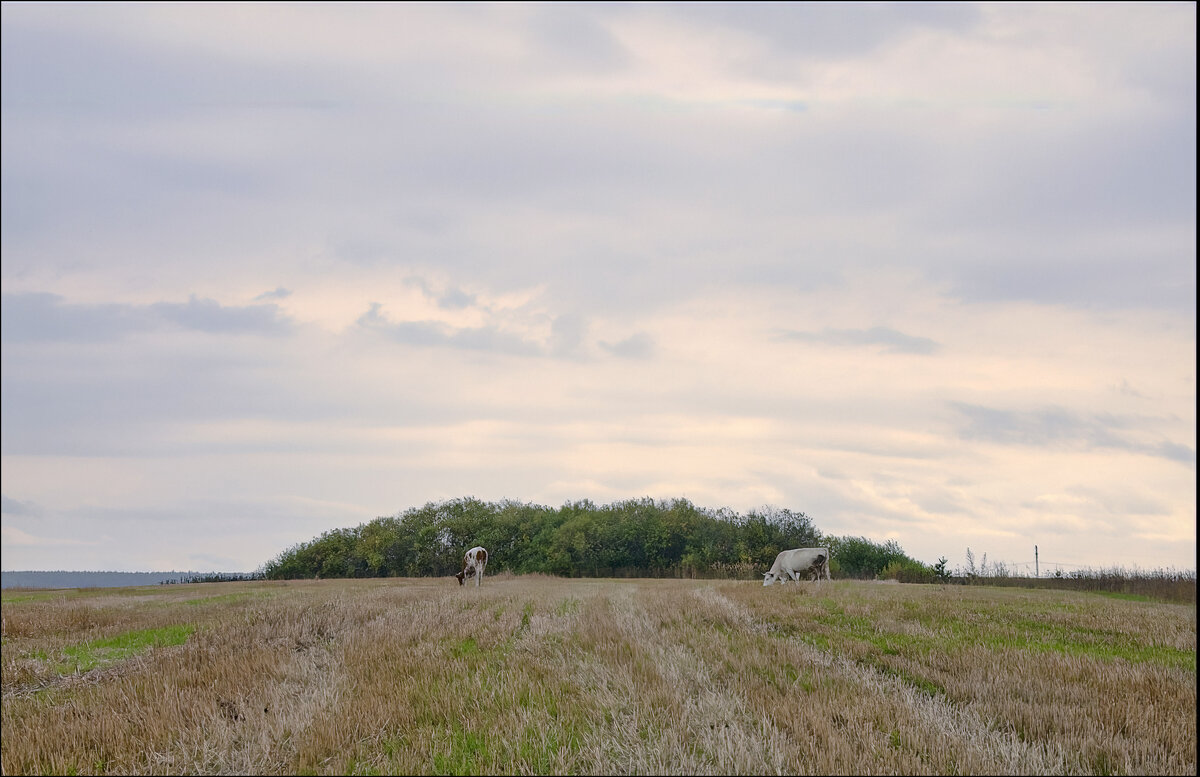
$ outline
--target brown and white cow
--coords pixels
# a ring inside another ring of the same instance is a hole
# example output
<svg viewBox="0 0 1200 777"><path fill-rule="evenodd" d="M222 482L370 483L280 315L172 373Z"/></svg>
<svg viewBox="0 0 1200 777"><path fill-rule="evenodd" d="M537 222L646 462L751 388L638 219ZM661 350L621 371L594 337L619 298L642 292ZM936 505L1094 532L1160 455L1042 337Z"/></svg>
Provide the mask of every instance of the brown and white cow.
<svg viewBox="0 0 1200 777"><path fill-rule="evenodd" d="M460 585L464 585L465 579L474 576L476 587L479 587L488 559L488 552L482 547L476 546L466 552L464 559L463 569L455 575Z"/></svg>

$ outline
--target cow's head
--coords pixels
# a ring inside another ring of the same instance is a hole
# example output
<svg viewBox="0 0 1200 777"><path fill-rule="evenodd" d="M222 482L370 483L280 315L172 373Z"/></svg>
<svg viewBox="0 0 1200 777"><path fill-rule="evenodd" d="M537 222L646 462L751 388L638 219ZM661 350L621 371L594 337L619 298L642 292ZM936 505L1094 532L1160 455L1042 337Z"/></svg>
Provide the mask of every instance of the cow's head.
<svg viewBox="0 0 1200 777"><path fill-rule="evenodd" d="M461 587L464 583L464 581L466 574L466 570L464 569L455 575Z"/></svg>
<svg viewBox="0 0 1200 777"><path fill-rule="evenodd" d="M769 571L764 574L764 587L771 585L777 579L773 572Z"/></svg>

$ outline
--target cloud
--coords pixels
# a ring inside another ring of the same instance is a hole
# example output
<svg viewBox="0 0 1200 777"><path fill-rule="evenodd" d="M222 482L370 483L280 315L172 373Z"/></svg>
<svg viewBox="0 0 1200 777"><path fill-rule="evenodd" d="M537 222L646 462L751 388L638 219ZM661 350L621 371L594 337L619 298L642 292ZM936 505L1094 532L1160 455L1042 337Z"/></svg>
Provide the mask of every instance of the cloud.
<svg viewBox="0 0 1200 777"><path fill-rule="evenodd" d="M208 333L276 335L287 334L291 329L291 323L273 303L244 306L224 306L213 300L191 297L187 303L160 302L149 305L67 303L61 296L47 293L3 294L2 315L3 341L11 343L61 342L91 343L115 340L134 333L160 331L169 326Z"/></svg>
<svg viewBox="0 0 1200 777"><path fill-rule="evenodd" d="M405 279L402 284L406 287L416 288L426 297L434 301L439 308L448 311L458 311L476 307L487 307L481 303L477 294L468 292L454 285L445 284L439 289L432 282L425 278L414 276Z"/></svg>
<svg viewBox="0 0 1200 777"><path fill-rule="evenodd" d="M254 302L276 299L285 299L291 296L292 292L284 287L278 287L271 291L265 292L255 297Z"/></svg>
<svg viewBox="0 0 1200 777"><path fill-rule="evenodd" d="M814 59L820 58L861 56L919 28L943 28L960 32L966 31L981 20L980 10L975 5L919 2L890 4L850 3L834 6L817 3L747 3L739 5L703 2L671 3L671 10L680 17L697 19L745 31L769 43L773 51L786 56L799 52Z"/></svg>
<svg viewBox="0 0 1200 777"><path fill-rule="evenodd" d="M274 304L265 304L245 306L223 306L212 299L198 299L194 296L186 303L159 303L149 306L149 310L162 319L186 329L211 333L280 335L290 331L290 324Z"/></svg>
<svg viewBox="0 0 1200 777"><path fill-rule="evenodd" d="M392 322L380 313L381 303L371 303L370 309L358 319L357 324L362 329L378 333L398 344L425 347L445 347L520 356L541 356L544 350L536 343L526 340L519 336L505 332L494 326L472 327L456 327L443 323L429 320Z"/></svg>
<svg viewBox="0 0 1200 777"><path fill-rule="evenodd" d="M586 335L588 331L588 322L582 316L566 313L555 317L551 325L551 335L549 343L549 352L556 357L576 357L582 354Z"/></svg>
<svg viewBox="0 0 1200 777"><path fill-rule="evenodd" d="M1117 516L1142 516L1165 517L1171 514L1170 507L1159 498L1146 494L1133 484L1123 487L1117 484L1093 487L1078 486L1071 488L1069 492L1078 496L1110 514Z"/></svg>
<svg viewBox="0 0 1200 777"><path fill-rule="evenodd" d="M36 516L42 513L41 509L35 504L28 502L24 502L10 498L6 495L0 495L0 512L7 515L24 516Z"/></svg>
<svg viewBox="0 0 1200 777"><path fill-rule="evenodd" d="M599 343L604 350L619 357L630 359L647 359L653 356L655 349L654 337L644 332L640 332L614 343L610 343L603 341Z"/></svg>
<svg viewBox="0 0 1200 777"><path fill-rule="evenodd" d="M327 503L323 509L286 500L268 504L259 499L209 498L164 501L156 504L129 504L119 509L75 507L44 518L35 531L4 525L5 569L61 569L133 571L172 569L214 569L232 571L252 571L288 545L326 530L332 515L344 516L344 510L331 509ZM170 537L167 542L154 542L160 536ZM291 540L280 545L281 536ZM237 543L228 541L236 535Z"/></svg>
<svg viewBox="0 0 1200 777"><path fill-rule="evenodd" d="M1164 458L1181 463L1195 465L1196 461L1196 452L1194 448L1185 445L1169 442L1164 442L1154 446L1150 446L1147 451L1152 455L1157 455Z"/></svg>
<svg viewBox="0 0 1200 777"><path fill-rule="evenodd" d="M1057 406L1025 411L1004 410L960 402L949 402L950 406L966 419L966 424L959 427L958 433L961 439L985 441L1008 445L1037 446L1080 446L1086 448L1109 448L1164 458L1181 463L1195 465L1195 450L1188 446L1168 441L1149 443L1131 439L1129 429L1139 426L1135 422L1103 414L1086 415L1072 412Z"/></svg>
<svg viewBox="0 0 1200 777"><path fill-rule="evenodd" d="M153 316L143 308L119 304L72 305L64 302L61 296L48 293L26 293L22 294L4 294L0 306L0 337L7 343L23 343L53 341L95 342L115 339L153 326Z"/></svg>
<svg viewBox="0 0 1200 777"><path fill-rule="evenodd" d="M621 70L633 64L628 50L609 29L606 23L610 11L602 6L573 6L551 9L531 5L532 13L527 23L526 36L536 52L545 58L546 63L559 71L600 74Z"/></svg>
<svg viewBox="0 0 1200 777"><path fill-rule="evenodd" d="M865 330L857 329L825 329L819 332L807 332L791 330L779 330L775 336L779 340L845 347L882 346L884 351L890 353L931 354L937 351L939 344L930 338L909 335L886 327L873 327Z"/></svg>
<svg viewBox="0 0 1200 777"><path fill-rule="evenodd" d="M984 249L973 262L955 260L936 267L934 273L947 279L951 291L965 301L994 301L1025 300L1047 304L1066 304L1084 309L1127 308L1168 308L1183 312L1194 311L1196 306L1196 277L1194 264L1180 262L1180 253L1189 240L1183 239L1170 246L1155 245L1155 240L1146 240L1141 261L1134 266L1127 251L1112 248L1091 250L1080 248L1073 258L1061 256L1054 259L1041 255L1036 246L1022 257L998 256L994 250ZM1001 240L999 248L1006 253L1013 247Z"/></svg>
<svg viewBox="0 0 1200 777"><path fill-rule="evenodd" d="M4 495L0 495L0 512L8 519L0 530L3 535L3 543L5 547L13 546L23 548L74 546L95 544L91 541L80 539L70 532L68 527L60 527L67 530L58 532L59 536L39 536L12 525L14 517L20 522L34 521L42 528L53 528L54 519L41 507L35 503L16 500ZM53 525L49 527L42 526L48 522Z"/></svg>
<svg viewBox="0 0 1200 777"><path fill-rule="evenodd" d="M37 536L11 526L3 526L0 530L3 535L3 545L8 546L16 546L24 548L39 547L85 546L95 545L95 542L68 537L51 537Z"/></svg>
<svg viewBox="0 0 1200 777"><path fill-rule="evenodd" d="M70 17L47 10L10 8L5 22L5 134L22 153L5 156L5 213L5 263L41 277L69 263L115 278L172 278L184 295L193 264L207 261L220 278L239 279L267 263L288 274L319 245L333 264L364 261L406 272L436 269L496 286L544 283L566 309L586 315L672 304L705 287L757 276L793 288L840 279L842 271L904 265L951 285L965 300L1028 299L1086 307L1194 306L1194 88L1174 66L1195 56L1172 16L1195 19L1185 8L1142 18L1161 51L1153 56L1123 40L1121 16L969 6L698 6L599 6L465 12L400 6L344 12L318 6L254 9L232 26L220 14L181 6L161 13L112 8ZM1048 41L1064 35L1067 55L1054 59L1033 45L1007 45L1014 28ZM1042 86L1070 110L1028 111L1008 103L1034 100ZM25 240L57 224L56 250ZM56 128L96 122L90 134L46 131L47 114ZM255 25L292 32L265 46ZM448 292L443 304L462 306L468 298ZM747 117L751 105L773 106Z"/></svg>

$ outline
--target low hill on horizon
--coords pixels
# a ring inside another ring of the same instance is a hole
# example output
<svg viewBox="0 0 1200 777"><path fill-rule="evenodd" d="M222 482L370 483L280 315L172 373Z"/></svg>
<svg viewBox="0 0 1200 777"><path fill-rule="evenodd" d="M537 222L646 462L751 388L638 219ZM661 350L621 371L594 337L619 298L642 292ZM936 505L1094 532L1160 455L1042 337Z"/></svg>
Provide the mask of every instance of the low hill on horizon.
<svg viewBox="0 0 1200 777"><path fill-rule="evenodd" d="M0 571L0 588L93 588L153 585L168 583L196 582L216 578L244 579L253 573L226 572L169 571L151 572L87 571L56 570L50 571L20 570L16 571Z"/></svg>

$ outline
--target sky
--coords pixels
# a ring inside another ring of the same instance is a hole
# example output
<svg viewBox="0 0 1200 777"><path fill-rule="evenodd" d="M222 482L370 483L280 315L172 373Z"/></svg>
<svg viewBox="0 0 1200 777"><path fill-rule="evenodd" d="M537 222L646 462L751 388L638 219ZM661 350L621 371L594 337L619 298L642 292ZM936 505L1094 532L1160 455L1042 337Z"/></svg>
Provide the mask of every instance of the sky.
<svg viewBox="0 0 1200 777"><path fill-rule="evenodd" d="M1061 568L1196 569L1196 7L1195 3L340 3L2 3L2 569L249 571L320 533L454 498L550 505L652 498L744 513L769 507L804 512L823 534L895 541L914 559L964 567L967 552L1023 570Z"/></svg>

